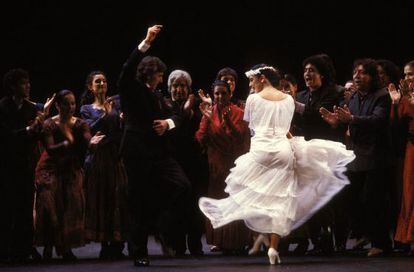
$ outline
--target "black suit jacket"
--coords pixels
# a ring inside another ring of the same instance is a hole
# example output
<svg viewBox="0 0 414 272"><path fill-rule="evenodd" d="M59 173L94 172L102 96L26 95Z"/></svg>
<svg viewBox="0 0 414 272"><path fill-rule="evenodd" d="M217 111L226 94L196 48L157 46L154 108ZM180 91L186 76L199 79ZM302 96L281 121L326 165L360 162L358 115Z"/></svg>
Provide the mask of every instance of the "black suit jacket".
<svg viewBox="0 0 414 272"><path fill-rule="evenodd" d="M348 169L352 171L364 171L374 169L380 167L387 167L392 160L392 155L389 118L391 101L387 89L384 88L367 94L363 99L356 91L351 97L348 104L350 111L354 116L354 119L349 126L350 136L351 139L350 148L355 151L356 159L348 165Z"/></svg>
<svg viewBox="0 0 414 272"><path fill-rule="evenodd" d="M148 157L162 157L169 154L168 131L163 136L158 136L153 129L153 121L159 119L164 119L171 118L174 122L176 126L180 126L180 117L173 114L166 106L160 94L152 91L141 81L136 78L137 66L144 54L136 48L124 64L118 82L118 88L120 96L121 107L125 120L125 126L123 144L121 147L121 151L127 148L132 148L143 156Z"/></svg>
<svg viewBox="0 0 414 272"><path fill-rule="evenodd" d="M9 175L13 177L26 175L26 176L30 177L34 176L34 170L38 157L38 143L40 132L32 133L29 134L26 129L34 120L36 116L37 110L36 106L25 100L19 110L11 97L4 97L0 102L0 145L1 149L0 166L0 175L3 175L2 181L11 181L3 177Z"/></svg>
<svg viewBox="0 0 414 272"><path fill-rule="evenodd" d="M197 160L197 156L202 153L198 143L195 138L195 134L199 127L201 120L201 113L199 109L200 100L196 98L195 102L192 108L192 115L184 111L184 102L182 103L175 101L168 97L165 97L164 100L167 107L171 109L174 113L176 115L180 116L181 120L178 128L171 132L171 140L173 144L174 157L181 163L184 162L183 164L190 164Z"/></svg>
<svg viewBox="0 0 414 272"><path fill-rule="evenodd" d="M294 123L299 133L304 136L306 140L315 139L324 139L338 141L342 141L343 129L334 129L326 122L321 117L321 113L320 115L319 110L322 106L331 111L333 110L333 106L340 104L341 97L334 87L331 88L325 87L314 91L312 93L308 90L305 90L298 93L296 100L301 103L305 104L305 108L303 114L295 113L294 119Z"/></svg>

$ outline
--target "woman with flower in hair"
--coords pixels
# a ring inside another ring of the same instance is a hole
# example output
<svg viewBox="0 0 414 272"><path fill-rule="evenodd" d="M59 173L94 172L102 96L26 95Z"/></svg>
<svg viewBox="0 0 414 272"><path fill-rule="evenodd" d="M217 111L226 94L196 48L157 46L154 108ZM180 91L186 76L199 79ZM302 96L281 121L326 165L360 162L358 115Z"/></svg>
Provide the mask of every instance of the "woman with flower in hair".
<svg viewBox="0 0 414 272"><path fill-rule="evenodd" d="M277 250L280 239L302 224L312 215L326 203L349 182L343 173L346 169L346 165L354 159L353 151L346 151L345 146L340 143L316 139L307 142L301 137L293 137L288 133L295 108L294 99L276 88L279 84L280 76L278 70L265 64L258 64L245 74L249 79L249 87L256 92L248 97L244 114L244 120L249 123L249 127L253 133L249 152L239 157L235 162L235 167L231 169L225 181L226 185L225 191L230 196L220 200L203 197L199 202L199 207L210 220L214 228L219 228L233 221L242 219L249 228L257 232L270 234L271 238L268 254L270 264L281 263Z"/></svg>

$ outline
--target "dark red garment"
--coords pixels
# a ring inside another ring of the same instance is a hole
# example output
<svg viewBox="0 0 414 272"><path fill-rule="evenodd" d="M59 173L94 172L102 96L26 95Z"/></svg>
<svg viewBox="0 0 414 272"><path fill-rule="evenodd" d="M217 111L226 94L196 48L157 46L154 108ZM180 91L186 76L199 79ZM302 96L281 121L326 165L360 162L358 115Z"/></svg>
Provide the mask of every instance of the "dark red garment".
<svg viewBox="0 0 414 272"><path fill-rule="evenodd" d="M405 243L414 243L414 105L410 105L409 98L403 97L398 107L398 115L397 117L393 111L390 116L395 120L408 119L408 126L409 130L406 148L403 172L403 186L402 201L395 238L395 240Z"/></svg>
<svg viewBox="0 0 414 272"><path fill-rule="evenodd" d="M223 191L226 187L225 180L234 164L234 161L241 155L245 153L249 150L250 140L250 133L247 124L243 119L244 111L231 103L230 108L230 120L236 130L232 130L219 115L218 106L213 106L212 118L209 123L205 117L202 118L199 129L196 134L196 138L202 145L207 150L209 166L209 174L208 197L219 199L227 197L229 195ZM245 223L238 221L214 230L209 222L207 224L206 234L207 244L215 245L225 250L238 250L242 249L249 244L250 232L244 224Z"/></svg>
<svg viewBox="0 0 414 272"><path fill-rule="evenodd" d="M40 246L55 246L57 254L60 255L70 248L80 247L84 245L84 224L85 210L84 183L84 175L82 167L84 156L90 137L89 128L86 122L78 118L72 128L74 139L74 144L67 147L62 146L57 150L52 153L44 151L37 165L35 176L36 186L36 200L35 207L36 211L35 224L35 245ZM46 137L52 135L55 143L60 143L66 139L57 124L52 118L45 121L43 132Z"/></svg>

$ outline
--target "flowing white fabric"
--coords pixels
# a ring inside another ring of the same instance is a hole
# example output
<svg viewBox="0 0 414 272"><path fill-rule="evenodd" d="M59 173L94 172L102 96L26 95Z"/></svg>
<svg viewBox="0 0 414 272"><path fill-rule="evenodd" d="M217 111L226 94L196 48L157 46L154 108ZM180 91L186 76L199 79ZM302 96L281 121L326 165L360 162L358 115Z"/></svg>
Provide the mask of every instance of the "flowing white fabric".
<svg viewBox="0 0 414 272"><path fill-rule="evenodd" d="M203 197L199 199L199 208L210 220L215 229L233 221L242 219L250 229L262 233L276 233L282 236L288 235L292 229L296 228L302 224L324 205L349 182L343 173L346 169L346 165L355 158L353 152L347 150L343 144L336 142L324 140L316 140L306 141L301 137L294 137L289 140L286 136L289 130L294 111L294 102L292 97L288 96L280 101L272 101L264 99L258 94L252 94L247 99L244 117L254 134L251 140L250 151L237 159L227 178L225 190L230 196L219 200Z"/></svg>

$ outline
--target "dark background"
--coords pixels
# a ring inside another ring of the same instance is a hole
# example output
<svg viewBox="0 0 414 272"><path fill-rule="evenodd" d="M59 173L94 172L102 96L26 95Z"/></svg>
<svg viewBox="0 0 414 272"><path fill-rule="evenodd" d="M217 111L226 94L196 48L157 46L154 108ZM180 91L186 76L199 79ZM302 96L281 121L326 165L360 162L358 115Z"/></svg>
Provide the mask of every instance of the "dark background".
<svg viewBox="0 0 414 272"><path fill-rule="evenodd" d="M203 88L208 89L218 70L225 66L234 67L239 73L238 90L242 93L247 92L248 84L242 73L255 64L264 62L296 75L302 84L302 60L310 55L324 52L331 56L337 69L338 82L342 84L351 77L352 61L361 57L383 58L391 60L401 67L414 57L414 1L388 1L384 4L377 1L259 1L194 1L187 3L178 1L161 2L151 1L89 1L84 4L73 4L69 1L61 3L49 3L41 1L16 1L2 4L0 23L2 34L0 64L1 75L11 68L21 67L31 72L32 100L42 101L53 92L66 88L73 90L77 96L82 92L86 75L93 70L98 69L107 72L111 94L115 93L116 81L123 63L131 51L145 36L147 27L153 24L163 24L164 28L149 53L158 56L167 64L168 68L162 89L166 89L166 80L170 71L177 68L188 70L193 78L193 89Z"/></svg>

